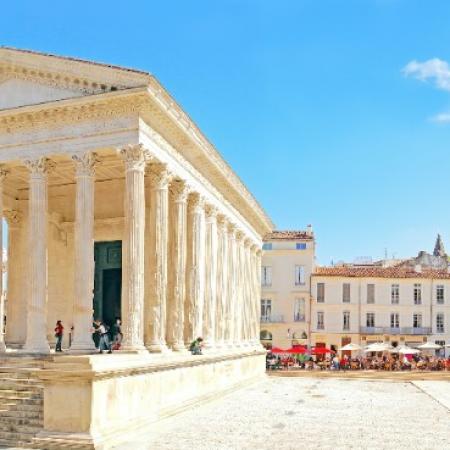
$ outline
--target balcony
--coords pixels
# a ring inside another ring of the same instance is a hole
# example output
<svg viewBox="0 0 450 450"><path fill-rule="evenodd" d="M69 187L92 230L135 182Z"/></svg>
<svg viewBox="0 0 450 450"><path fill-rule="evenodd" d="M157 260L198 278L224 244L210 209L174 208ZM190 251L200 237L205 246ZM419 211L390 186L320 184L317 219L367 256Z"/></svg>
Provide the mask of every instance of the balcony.
<svg viewBox="0 0 450 450"><path fill-rule="evenodd" d="M294 322L305 322L305 315L303 314L297 313L299 314L294 314Z"/></svg>
<svg viewBox="0 0 450 450"><path fill-rule="evenodd" d="M387 327L360 327L360 332L364 334L379 334L402 335L428 335L432 334L431 327L399 327L395 328Z"/></svg>
<svg viewBox="0 0 450 450"><path fill-rule="evenodd" d="M261 316L261 323L283 323L285 322L284 317L283 315L267 315L265 316Z"/></svg>

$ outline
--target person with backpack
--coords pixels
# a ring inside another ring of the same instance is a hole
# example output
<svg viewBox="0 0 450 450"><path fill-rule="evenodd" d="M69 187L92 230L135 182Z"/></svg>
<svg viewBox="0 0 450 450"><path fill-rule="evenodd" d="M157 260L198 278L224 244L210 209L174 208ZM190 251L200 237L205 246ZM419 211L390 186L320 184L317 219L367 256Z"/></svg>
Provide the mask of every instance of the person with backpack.
<svg viewBox="0 0 450 450"><path fill-rule="evenodd" d="M102 352L107 351L107 353L112 353L110 340L109 339L109 333L108 335L109 328L103 321L99 321L99 326L97 332L98 332L100 336L99 345L99 353L104 353Z"/></svg>

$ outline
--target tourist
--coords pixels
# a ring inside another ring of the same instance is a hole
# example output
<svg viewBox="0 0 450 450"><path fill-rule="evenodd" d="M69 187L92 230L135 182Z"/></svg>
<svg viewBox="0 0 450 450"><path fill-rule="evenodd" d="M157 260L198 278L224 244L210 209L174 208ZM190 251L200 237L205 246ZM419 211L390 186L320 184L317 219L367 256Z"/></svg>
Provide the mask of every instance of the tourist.
<svg viewBox="0 0 450 450"><path fill-rule="evenodd" d="M61 320L56 321L56 326L54 330L55 332L56 343L55 352L62 352L62 343L64 327L63 326Z"/></svg>
<svg viewBox="0 0 450 450"><path fill-rule="evenodd" d="M119 350L121 345L122 339L123 337L121 329L121 319L117 317L115 321L115 322L111 328L112 337L113 345L112 344L113 350Z"/></svg>
<svg viewBox="0 0 450 450"><path fill-rule="evenodd" d="M202 353L202 345L203 339L200 337L199 337L191 343L189 349L192 355L201 355Z"/></svg>
<svg viewBox="0 0 450 450"><path fill-rule="evenodd" d="M112 353L110 341L109 343L108 327L103 321L99 321L100 323L98 330L99 336L100 334L99 347L99 353L103 353L103 351L107 351L107 353Z"/></svg>

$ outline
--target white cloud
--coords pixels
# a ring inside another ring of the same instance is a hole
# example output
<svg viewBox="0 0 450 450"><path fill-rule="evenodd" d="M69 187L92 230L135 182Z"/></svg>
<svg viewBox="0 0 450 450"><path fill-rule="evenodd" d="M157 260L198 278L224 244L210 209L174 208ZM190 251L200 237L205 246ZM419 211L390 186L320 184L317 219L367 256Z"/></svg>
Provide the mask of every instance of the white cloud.
<svg viewBox="0 0 450 450"><path fill-rule="evenodd" d="M422 81L429 81L434 83L437 88L444 90L450 91L450 66L447 62L438 58L434 58L423 62L419 62L415 60L408 63L403 69L404 76L411 76ZM446 114L438 114L437 118L441 116L446 116ZM441 122L447 120L436 120Z"/></svg>
<svg viewBox="0 0 450 450"><path fill-rule="evenodd" d="M450 113L441 113L431 117L430 121L431 120L432 122L441 123L450 123Z"/></svg>

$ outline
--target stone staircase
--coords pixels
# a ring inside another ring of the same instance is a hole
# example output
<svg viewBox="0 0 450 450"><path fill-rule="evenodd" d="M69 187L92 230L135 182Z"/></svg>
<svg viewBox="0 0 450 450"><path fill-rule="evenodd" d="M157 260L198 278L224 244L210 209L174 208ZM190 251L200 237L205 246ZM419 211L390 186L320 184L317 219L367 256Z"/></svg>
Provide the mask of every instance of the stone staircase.
<svg viewBox="0 0 450 450"><path fill-rule="evenodd" d="M43 428L43 385L36 375L47 358L37 358L22 356L0 356L0 448L16 447L31 448L33 437Z"/></svg>

